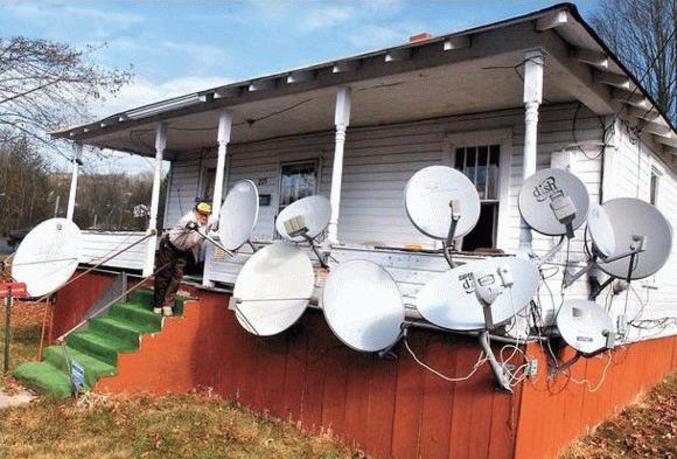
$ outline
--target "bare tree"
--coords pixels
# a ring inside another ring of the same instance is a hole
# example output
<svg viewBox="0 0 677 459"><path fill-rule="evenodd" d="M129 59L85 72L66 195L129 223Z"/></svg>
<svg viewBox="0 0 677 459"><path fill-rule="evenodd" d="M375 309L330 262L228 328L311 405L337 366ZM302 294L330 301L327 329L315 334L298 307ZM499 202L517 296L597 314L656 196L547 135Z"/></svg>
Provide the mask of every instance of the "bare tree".
<svg viewBox="0 0 677 459"><path fill-rule="evenodd" d="M59 151L58 145L49 139L47 132L75 123L85 121L89 118L88 103L114 93L132 77L130 71L103 68L91 62L90 55L96 49L90 47L82 51L65 44L49 41L17 37L8 39L0 38L0 142L11 143L22 137L33 143L43 144Z"/></svg>
<svg viewBox="0 0 677 459"><path fill-rule="evenodd" d="M609 46L639 79L646 74L642 83L652 95L661 109L669 116L674 124L677 120L677 38L675 32L677 25L677 0L602 0L592 19L593 26Z"/></svg>

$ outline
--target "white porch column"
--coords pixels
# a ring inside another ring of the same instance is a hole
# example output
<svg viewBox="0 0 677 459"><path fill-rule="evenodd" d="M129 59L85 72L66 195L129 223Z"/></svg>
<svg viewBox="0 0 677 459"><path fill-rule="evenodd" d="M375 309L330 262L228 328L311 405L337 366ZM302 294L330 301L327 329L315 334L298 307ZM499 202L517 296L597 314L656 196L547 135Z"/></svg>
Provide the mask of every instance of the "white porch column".
<svg viewBox="0 0 677 459"><path fill-rule="evenodd" d="M151 199L149 224L147 234L151 234L156 230L161 181L163 154L166 147L167 135L167 125L163 122L156 122L154 178ZM155 250L157 242L157 235L153 235L147 241L146 257L143 270L143 277L150 276L154 270L154 264Z"/></svg>
<svg viewBox="0 0 677 459"><path fill-rule="evenodd" d="M338 224L341 195L342 177L344 150L346 135L346 131L350 121L351 101L351 91L349 86L340 86L338 89L335 110L335 124L336 128L335 139L335 150L334 154L330 197L331 209L331 216L328 231L328 239L329 243L338 243Z"/></svg>
<svg viewBox="0 0 677 459"><path fill-rule="evenodd" d="M79 170L79 165L81 161L83 147L81 143L77 142L73 144L73 150L74 156L72 162L73 167L70 187L66 218L72 222L74 215Z"/></svg>
<svg viewBox="0 0 677 459"><path fill-rule="evenodd" d="M218 146L216 171L212 205L212 214L213 218L218 219L223 198L223 187L227 161L227 147L231 137L232 119L232 115L228 109L224 109L220 114L219 119L217 139ZM210 279L210 273L211 255L214 248L208 245L204 264L202 285L206 287L213 287L214 283Z"/></svg>
<svg viewBox="0 0 677 459"><path fill-rule="evenodd" d="M212 215L217 216L219 215L221 204L223 197L223 185L225 173L227 151L227 147L231 137L232 117L230 112L225 108L220 114L218 128L218 134L217 138L218 146L217 161L212 207Z"/></svg>
<svg viewBox="0 0 677 459"><path fill-rule="evenodd" d="M543 85L543 70L545 53L541 48L525 52L524 77L524 88L523 101L525 105L525 130L522 177L523 181L536 172L537 156L537 144L538 108L542 101ZM518 254L528 256L532 249L532 235L531 230L525 221L521 218Z"/></svg>

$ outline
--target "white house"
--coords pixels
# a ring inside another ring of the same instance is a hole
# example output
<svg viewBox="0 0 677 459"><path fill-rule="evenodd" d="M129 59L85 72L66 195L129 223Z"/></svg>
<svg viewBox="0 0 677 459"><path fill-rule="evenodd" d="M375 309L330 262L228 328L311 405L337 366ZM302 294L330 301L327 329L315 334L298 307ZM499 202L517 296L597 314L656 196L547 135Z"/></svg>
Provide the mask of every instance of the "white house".
<svg viewBox="0 0 677 459"><path fill-rule="evenodd" d="M640 83L611 52L571 4L562 4L507 20L441 36L416 35L404 44L213 88L122 112L89 124L57 132L53 136L84 144L156 158L156 178L151 207L151 227L155 227L158 205L166 206L164 228L168 228L202 196L210 196L217 211L230 185L241 179L252 179L259 187L261 210L253 239L265 243L275 238L274 219L281 209L296 199L313 193L328 196L334 209L326 240L335 259L374 258L393 274L405 296L410 298L433 273L448 269L442 256L429 250L435 245L409 223L403 203L404 184L419 168L443 163L462 170L475 182L482 201L480 223L462 242L463 257L488 257L487 248L514 254L523 245L543 254L557 242L553 239L521 229L516 197L524 178L543 167L569 168L585 182L593 203L623 196L639 197L656 205L674 223L677 217L677 133ZM605 293L597 299L621 314L628 294L627 317L642 311L645 317L675 317L677 309L677 250L675 246L668 264L654 277L635 283L629 293ZM229 260L210 245L205 265L203 285L233 284L247 252ZM144 233L87 233L86 262L92 262ZM155 237L107 263L114 267L152 272ZM556 305L565 257L562 252L551 263L553 298L544 292L541 301L546 316ZM167 201L159 203L161 160L171 161ZM583 263L583 227L572 242L569 262L574 265ZM588 295L588 281L584 277L566 295ZM634 337L677 331L675 327L634 331Z"/></svg>

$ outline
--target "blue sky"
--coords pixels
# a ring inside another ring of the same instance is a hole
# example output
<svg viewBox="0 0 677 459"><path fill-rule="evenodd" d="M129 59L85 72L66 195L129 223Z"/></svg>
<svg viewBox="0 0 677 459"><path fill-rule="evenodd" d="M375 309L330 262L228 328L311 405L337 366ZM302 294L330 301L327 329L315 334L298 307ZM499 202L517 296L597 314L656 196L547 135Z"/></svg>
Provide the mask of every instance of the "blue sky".
<svg viewBox="0 0 677 459"><path fill-rule="evenodd" d="M134 2L118 1L65 2L61 1L0 1L0 35L5 36L21 35L65 42L78 46L108 44L92 57L102 65L120 67L134 66L135 80L116 97L91 108L95 114L102 116L153 101L233 81L403 42L409 35L425 31L436 35L522 14L557 3L552 1L416 1L394 0L350 1L284 1L258 0L225 2L209 1ZM576 2L583 15L588 17L597 6L596 0Z"/></svg>

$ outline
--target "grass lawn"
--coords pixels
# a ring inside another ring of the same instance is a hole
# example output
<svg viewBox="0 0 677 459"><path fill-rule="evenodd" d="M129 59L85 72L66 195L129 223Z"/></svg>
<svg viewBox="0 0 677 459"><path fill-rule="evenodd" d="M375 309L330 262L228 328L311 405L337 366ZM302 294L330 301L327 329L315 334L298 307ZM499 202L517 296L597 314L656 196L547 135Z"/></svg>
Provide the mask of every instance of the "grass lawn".
<svg viewBox="0 0 677 459"><path fill-rule="evenodd" d="M39 304L33 303L23 303L19 301L15 301L12 308L11 329L10 358L10 371L21 363L36 360L38 353L40 338L42 320L45 307L44 303ZM3 298L0 307L0 347L3 351L0 354L0 372L2 369L2 361L4 354L5 316L5 304ZM5 387L12 381L4 377L0 379L0 387Z"/></svg>
<svg viewBox="0 0 677 459"><path fill-rule="evenodd" d="M294 425L258 415L212 394L208 390L184 395L170 395L162 397L140 396L125 398L89 393L77 400L54 400L40 397L27 406L0 410L0 458L58 458L81 457L114 458L142 457L153 458L181 457L198 458L244 458L273 457L278 458L321 457L327 458L362 457L361 452L340 442L328 433L312 435L303 432ZM25 361L36 360L39 344L42 318L45 306L41 304L15 303L13 308L10 369ZM16 384L11 377L0 378L0 385L10 393ZM0 310L0 347L4 344L4 303Z"/></svg>
<svg viewBox="0 0 677 459"><path fill-rule="evenodd" d="M162 397L140 396L127 398L90 394L83 396L78 402L41 399L25 407L7 409L0 412L0 455L4 458L34 457L49 458L82 457L113 458L143 457L152 458L184 457L191 458L340 458L361 457L359 451L349 448L328 434L310 435L302 432L293 425L257 415L205 391L183 395L171 395Z"/></svg>
<svg viewBox="0 0 677 459"><path fill-rule="evenodd" d="M677 458L677 373L673 373L660 384L642 397L634 404L628 407L617 416L599 425L594 432L571 445L559 459L605 459L628 458Z"/></svg>

